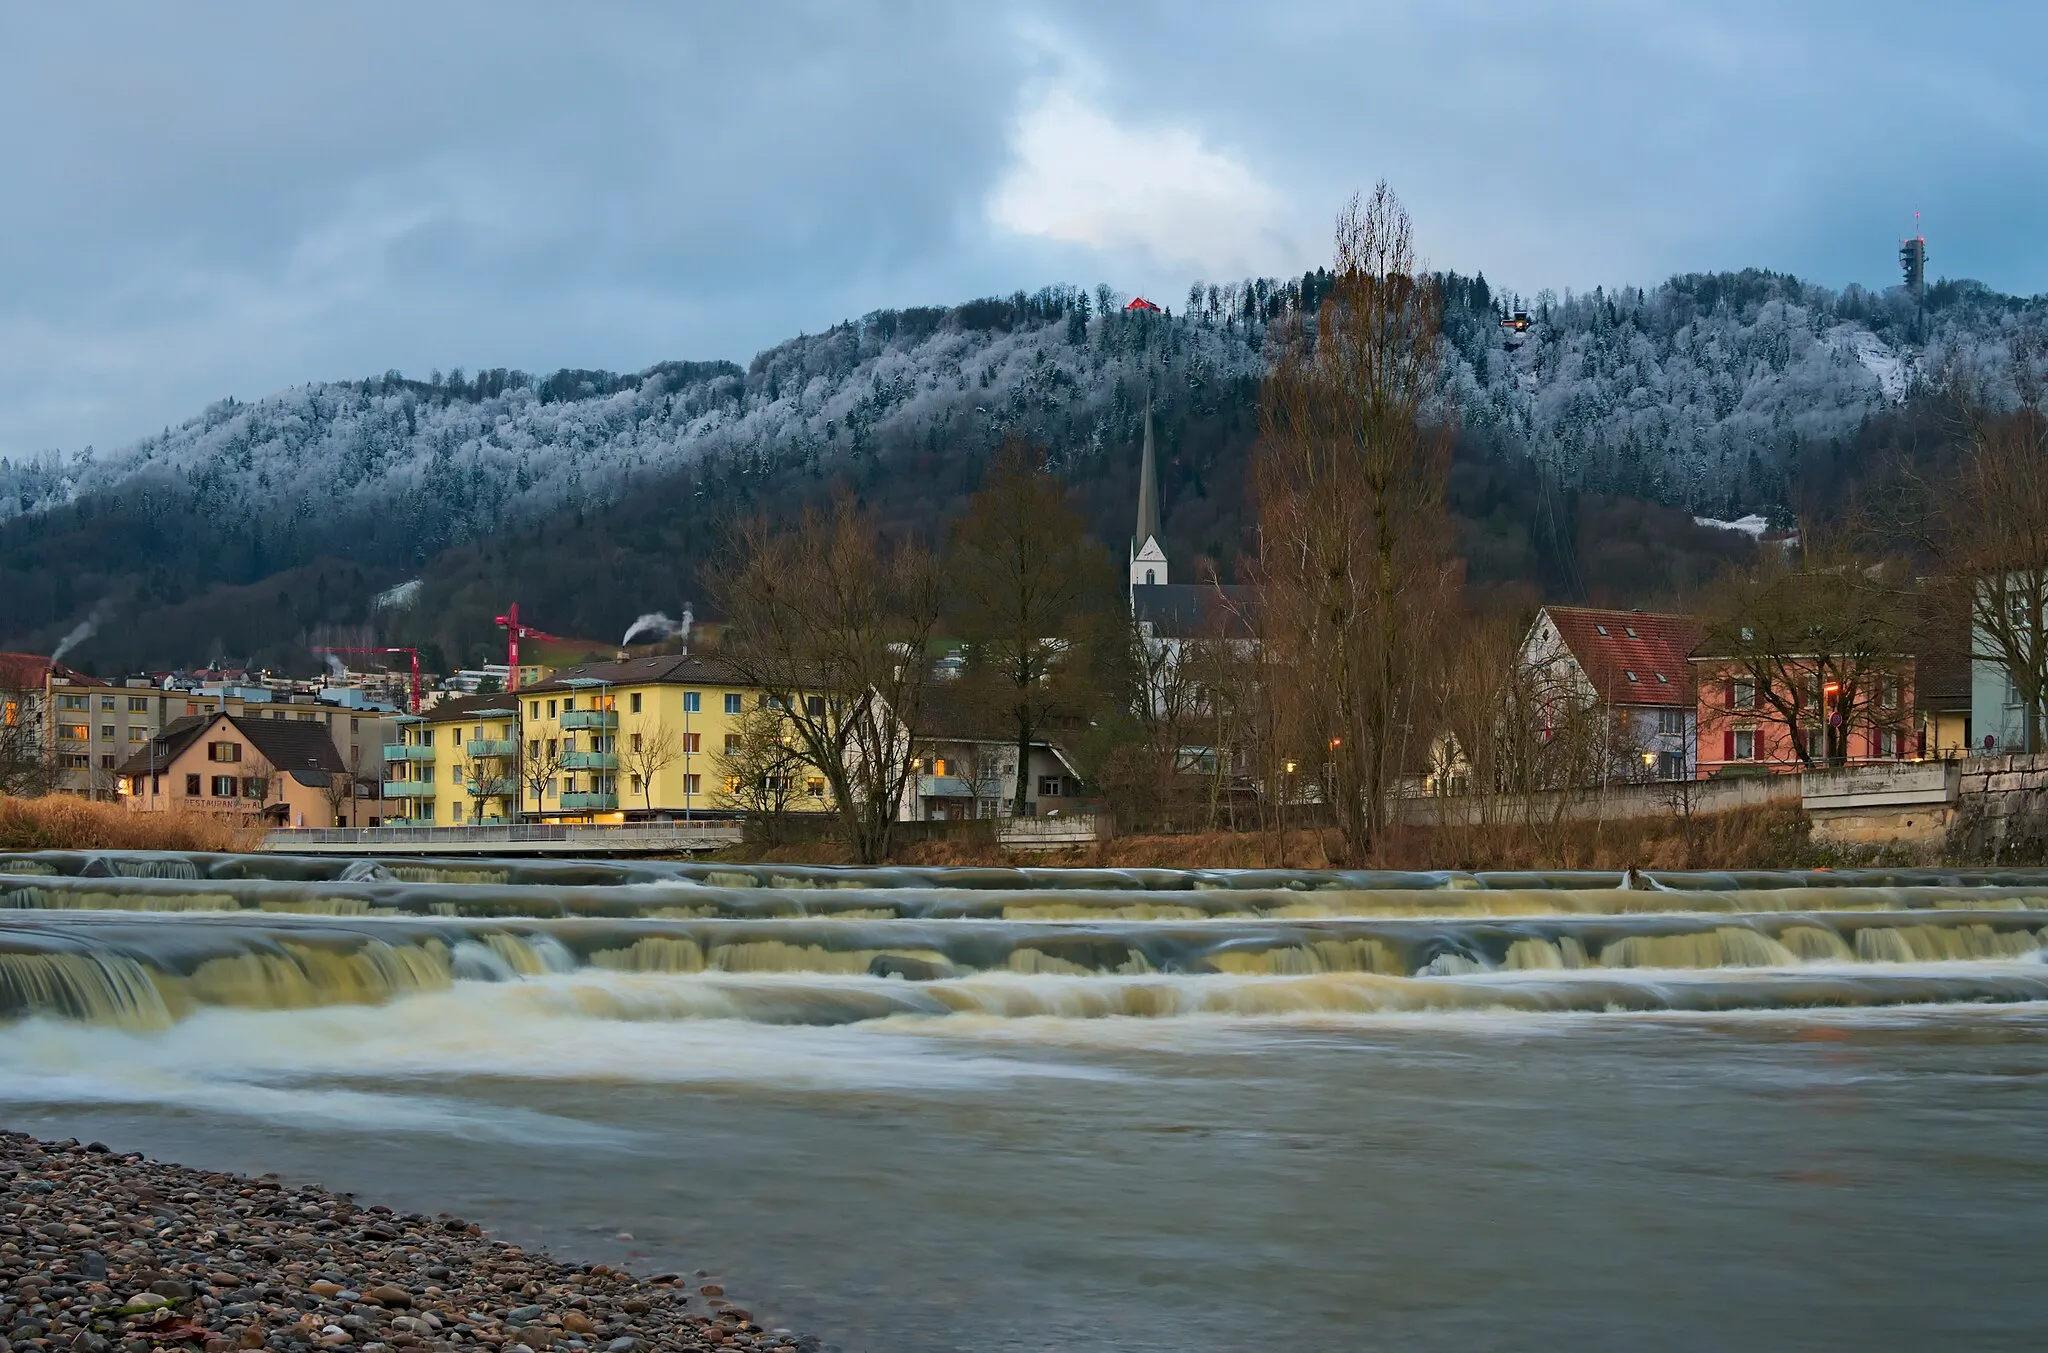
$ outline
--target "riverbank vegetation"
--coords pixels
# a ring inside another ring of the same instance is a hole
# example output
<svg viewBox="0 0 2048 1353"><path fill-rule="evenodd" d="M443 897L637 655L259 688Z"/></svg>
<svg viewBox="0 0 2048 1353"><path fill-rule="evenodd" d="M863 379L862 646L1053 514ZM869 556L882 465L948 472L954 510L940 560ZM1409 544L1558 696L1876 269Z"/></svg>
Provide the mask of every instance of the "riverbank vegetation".
<svg viewBox="0 0 2048 1353"><path fill-rule="evenodd" d="M243 851L255 848L262 834L262 829L199 811L132 812L120 803L94 802L67 794L33 798L0 797L0 850L84 849L113 849L188 851Z"/></svg>

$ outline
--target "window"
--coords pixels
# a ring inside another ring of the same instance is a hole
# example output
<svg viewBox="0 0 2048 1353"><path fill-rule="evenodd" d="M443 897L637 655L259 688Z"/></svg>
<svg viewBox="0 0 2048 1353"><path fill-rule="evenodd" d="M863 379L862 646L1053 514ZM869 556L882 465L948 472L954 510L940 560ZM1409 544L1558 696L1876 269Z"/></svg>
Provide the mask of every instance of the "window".
<svg viewBox="0 0 2048 1353"><path fill-rule="evenodd" d="M727 733L724 738L724 750L726 755L737 755L741 749L741 737L737 734Z"/></svg>
<svg viewBox="0 0 2048 1353"><path fill-rule="evenodd" d="M220 741L207 743L207 759L212 762L223 763L235 763L241 760L241 745L237 742Z"/></svg>
<svg viewBox="0 0 2048 1353"><path fill-rule="evenodd" d="M1662 672L1655 672L1653 675L1658 683L1668 685L1669 683L1667 678Z"/></svg>
<svg viewBox="0 0 2048 1353"><path fill-rule="evenodd" d="M547 700L547 713L549 718L555 717L557 712L557 703L554 699Z"/></svg>
<svg viewBox="0 0 2048 1353"><path fill-rule="evenodd" d="M1657 771L1659 780L1681 780L1686 778L1686 759L1683 753L1666 751L1659 753Z"/></svg>
<svg viewBox="0 0 2048 1353"><path fill-rule="evenodd" d="M1756 733L1754 729L1737 730L1732 733L1732 760L1752 760L1756 758Z"/></svg>
<svg viewBox="0 0 2048 1353"><path fill-rule="evenodd" d="M1638 639L1639 637L1637 633L1632 626L1625 626L1624 629L1626 636L1632 639Z"/></svg>
<svg viewBox="0 0 2048 1353"><path fill-rule="evenodd" d="M699 774L692 773L684 776L684 791L686 796L701 794L701 778Z"/></svg>
<svg viewBox="0 0 2048 1353"><path fill-rule="evenodd" d="M1055 798L1063 796L1064 792L1063 776L1040 776L1038 784L1039 797Z"/></svg>
<svg viewBox="0 0 2048 1353"><path fill-rule="evenodd" d="M82 695L65 694L59 697L58 705L60 709L82 711L90 709L90 697Z"/></svg>
<svg viewBox="0 0 2048 1353"><path fill-rule="evenodd" d="M1156 584L1156 574L1155 570L1148 568L1145 575L1145 582L1147 586Z"/></svg>
<svg viewBox="0 0 2048 1353"><path fill-rule="evenodd" d="M1685 719L1684 712L1679 710L1659 710L1657 732L1664 736L1682 736L1685 732Z"/></svg>
<svg viewBox="0 0 2048 1353"><path fill-rule="evenodd" d="M1608 636L1608 631L1603 624L1596 623L1596 630L1599 635L1603 637Z"/></svg>
<svg viewBox="0 0 2048 1353"><path fill-rule="evenodd" d="M700 692L692 691L686 691L683 698L683 708L686 713L701 713Z"/></svg>
<svg viewBox="0 0 2048 1353"><path fill-rule="evenodd" d="M147 697L128 697L127 708L130 713L147 713L149 708L149 702Z"/></svg>
<svg viewBox="0 0 2048 1353"><path fill-rule="evenodd" d="M100 765L102 769L113 769L116 764L116 760L114 756L110 755L102 755L100 758Z"/></svg>
<svg viewBox="0 0 2048 1353"><path fill-rule="evenodd" d="M564 697L561 702L562 711L565 713L573 712L576 706L574 697Z"/></svg>
<svg viewBox="0 0 2048 1353"><path fill-rule="evenodd" d="M806 713L811 717L823 717L825 713L825 699L821 696L808 696L805 702Z"/></svg>
<svg viewBox="0 0 2048 1353"><path fill-rule="evenodd" d="M724 696L724 713L728 715L739 715L742 711L742 695L735 693L729 693Z"/></svg>
<svg viewBox="0 0 2048 1353"><path fill-rule="evenodd" d="M541 754L541 740L537 738L529 739L528 750L528 757L534 759L538 759Z"/></svg>
<svg viewBox="0 0 2048 1353"><path fill-rule="evenodd" d="M198 797L201 793L201 776L195 773L184 776L184 793L191 797Z"/></svg>
<svg viewBox="0 0 2048 1353"><path fill-rule="evenodd" d="M636 692L630 694L630 712L637 714L642 712L642 693Z"/></svg>
<svg viewBox="0 0 2048 1353"><path fill-rule="evenodd" d="M823 799L825 790L825 780L820 776L813 776L806 779L806 791L812 798Z"/></svg>
<svg viewBox="0 0 2048 1353"><path fill-rule="evenodd" d="M451 816L452 820L459 822L463 819L464 811L464 805L461 800L457 800L452 804Z"/></svg>
<svg viewBox="0 0 2048 1353"><path fill-rule="evenodd" d="M350 721L350 732L353 733L359 732L360 719L356 716L351 716Z"/></svg>
<svg viewBox="0 0 2048 1353"><path fill-rule="evenodd" d="M1757 696L1756 685L1753 679L1739 678L1730 683L1729 692L1729 703L1731 707L1741 709L1754 709L1757 704Z"/></svg>
<svg viewBox="0 0 2048 1353"><path fill-rule="evenodd" d="M537 699L529 702L529 718L537 720L540 716L540 703Z"/></svg>
<svg viewBox="0 0 2048 1353"><path fill-rule="evenodd" d="M683 751L687 754L697 754L701 752L701 733L693 731L686 735L683 741Z"/></svg>
<svg viewBox="0 0 2048 1353"><path fill-rule="evenodd" d="M636 732L630 735L630 750L637 753L642 750L642 735Z"/></svg>
<svg viewBox="0 0 2048 1353"><path fill-rule="evenodd" d="M267 797L267 783L264 777L242 777L241 786L242 797L249 799L261 800Z"/></svg>
<svg viewBox="0 0 2048 1353"><path fill-rule="evenodd" d="M547 797L552 798L558 797L558 785L555 780L551 779L546 782L545 789L545 793Z"/></svg>
<svg viewBox="0 0 2048 1353"><path fill-rule="evenodd" d="M240 786L237 777L229 775L217 775L211 778L210 789L211 796L217 798L233 798L238 796Z"/></svg>
<svg viewBox="0 0 2048 1353"><path fill-rule="evenodd" d="M116 727L113 725L100 725L100 739L107 741L111 741L115 739L116 735Z"/></svg>
<svg viewBox="0 0 2048 1353"><path fill-rule="evenodd" d="M1638 682L1639 678L1636 672L1632 670L1625 670L1625 675L1628 681L1632 683Z"/></svg>
<svg viewBox="0 0 2048 1353"><path fill-rule="evenodd" d="M131 744L138 744L148 742L149 734L145 727L129 727L127 734L127 741Z"/></svg>
<svg viewBox="0 0 2048 1353"><path fill-rule="evenodd" d="M59 759L61 767L65 769L89 769L91 765L91 758L89 754L69 753L61 755Z"/></svg>
<svg viewBox="0 0 2048 1353"><path fill-rule="evenodd" d="M727 776L724 780L724 789L726 794L734 795L739 794L741 783L737 777Z"/></svg>
<svg viewBox="0 0 2048 1353"><path fill-rule="evenodd" d="M942 777L947 774L947 760L942 757L933 758L932 769L932 775Z"/></svg>
<svg viewBox="0 0 2048 1353"><path fill-rule="evenodd" d="M90 726L82 723L60 723L57 727L57 736L62 740L84 741L90 739Z"/></svg>
<svg viewBox="0 0 2048 1353"><path fill-rule="evenodd" d="M1880 729L1876 735L1876 756L1894 759L1900 755L1900 737L1895 729Z"/></svg>
<svg viewBox="0 0 2048 1353"><path fill-rule="evenodd" d="M457 764L451 767L451 783L459 787L464 784L464 766Z"/></svg>
<svg viewBox="0 0 2048 1353"><path fill-rule="evenodd" d="M641 793L643 784L642 777L637 774L630 775L630 792L637 794Z"/></svg>

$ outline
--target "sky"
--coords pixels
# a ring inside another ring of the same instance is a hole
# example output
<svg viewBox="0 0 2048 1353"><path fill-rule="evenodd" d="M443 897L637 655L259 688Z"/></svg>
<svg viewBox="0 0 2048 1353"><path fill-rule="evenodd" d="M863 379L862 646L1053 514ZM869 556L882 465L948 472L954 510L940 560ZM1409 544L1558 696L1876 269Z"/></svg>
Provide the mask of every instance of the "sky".
<svg viewBox="0 0 2048 1353"><path fill-rule="evenodd" d="M2048 292L2048 102L2037 97L2048 7L2031 0L1259 0L689 4L327 1L0 3L0 457L118 448L229 395L248 398L311 380L482 367L638 369L664 359L734 358L880 307L946 303L1066 281L1181 303L1191 281L1296 273L1327 260L1331 221L1346 197L1386 178L1410 209L1424 258L1523 291L1653 283L1676 272L1764 266L1830 284L1889 285L1898 243L1922 211L1932 271L2024 294Z"/></svg>

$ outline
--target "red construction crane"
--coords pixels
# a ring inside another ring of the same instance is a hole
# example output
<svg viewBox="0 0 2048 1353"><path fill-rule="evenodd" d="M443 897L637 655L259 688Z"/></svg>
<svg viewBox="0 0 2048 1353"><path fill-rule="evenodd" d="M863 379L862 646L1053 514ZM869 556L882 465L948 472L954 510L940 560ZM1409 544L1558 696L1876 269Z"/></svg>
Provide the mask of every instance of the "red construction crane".
<svg viewBox="0 0 2048 1353"><path fill-rule="evenodd" d="M516 691L519 687L519 643L522 638L560 641L562 637L520 623L517 604L510 605L505 614L495 617L495 624L508 633L508 691Z"/></svg>
<svg viewBox="0 0 2048 1353"><path fill-rule="evenodd" d="M411 678L411 713L419 714L421 705L421 683L418 648L397 646L369 647L341 647L321 646L313 649L317 653L354 654L372 654L385 655L402 653L409 655Z"/></svg>

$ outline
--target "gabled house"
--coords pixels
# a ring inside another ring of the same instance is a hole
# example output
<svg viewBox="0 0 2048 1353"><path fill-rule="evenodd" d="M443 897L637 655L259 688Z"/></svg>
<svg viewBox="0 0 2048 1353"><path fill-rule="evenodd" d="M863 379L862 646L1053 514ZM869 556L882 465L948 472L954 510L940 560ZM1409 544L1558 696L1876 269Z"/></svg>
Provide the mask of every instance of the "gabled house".
<svg viewBox="0 0 2048 1353"><path fill-rule="evenodd" d="M132 810L151 811L183 808L261 819L275 826L324 827L342 825L355 804L346 769L324 724L216 713L184 717L171 724L118 767L119 793Z"/></svg>
<svg viewBox="0 0 2048 1353"><path fill-rule="evenodd" d="M1704 639L1705 624L1693 616L1549 605L1539 611L1523 644L1522 662L1543 674L1547 686L1575 694L1579 701L1606 714L1611 775L1622 781L1683 780L1694 777L1697 716L1690 653Z"/></svg>
<svg viewBox="0 0 2048 1353"><path fill-rule="evenodd" d="M928 690L899 817L903 821L965 820L1006 817L1014 815L1019 750L1016 738L958 701L943 686ZM1082 777L1064 750L1056 743L1041 737L1030 742L1025 762L1026 816L1064 815L1081 810L1085 803Z"/></svg>

